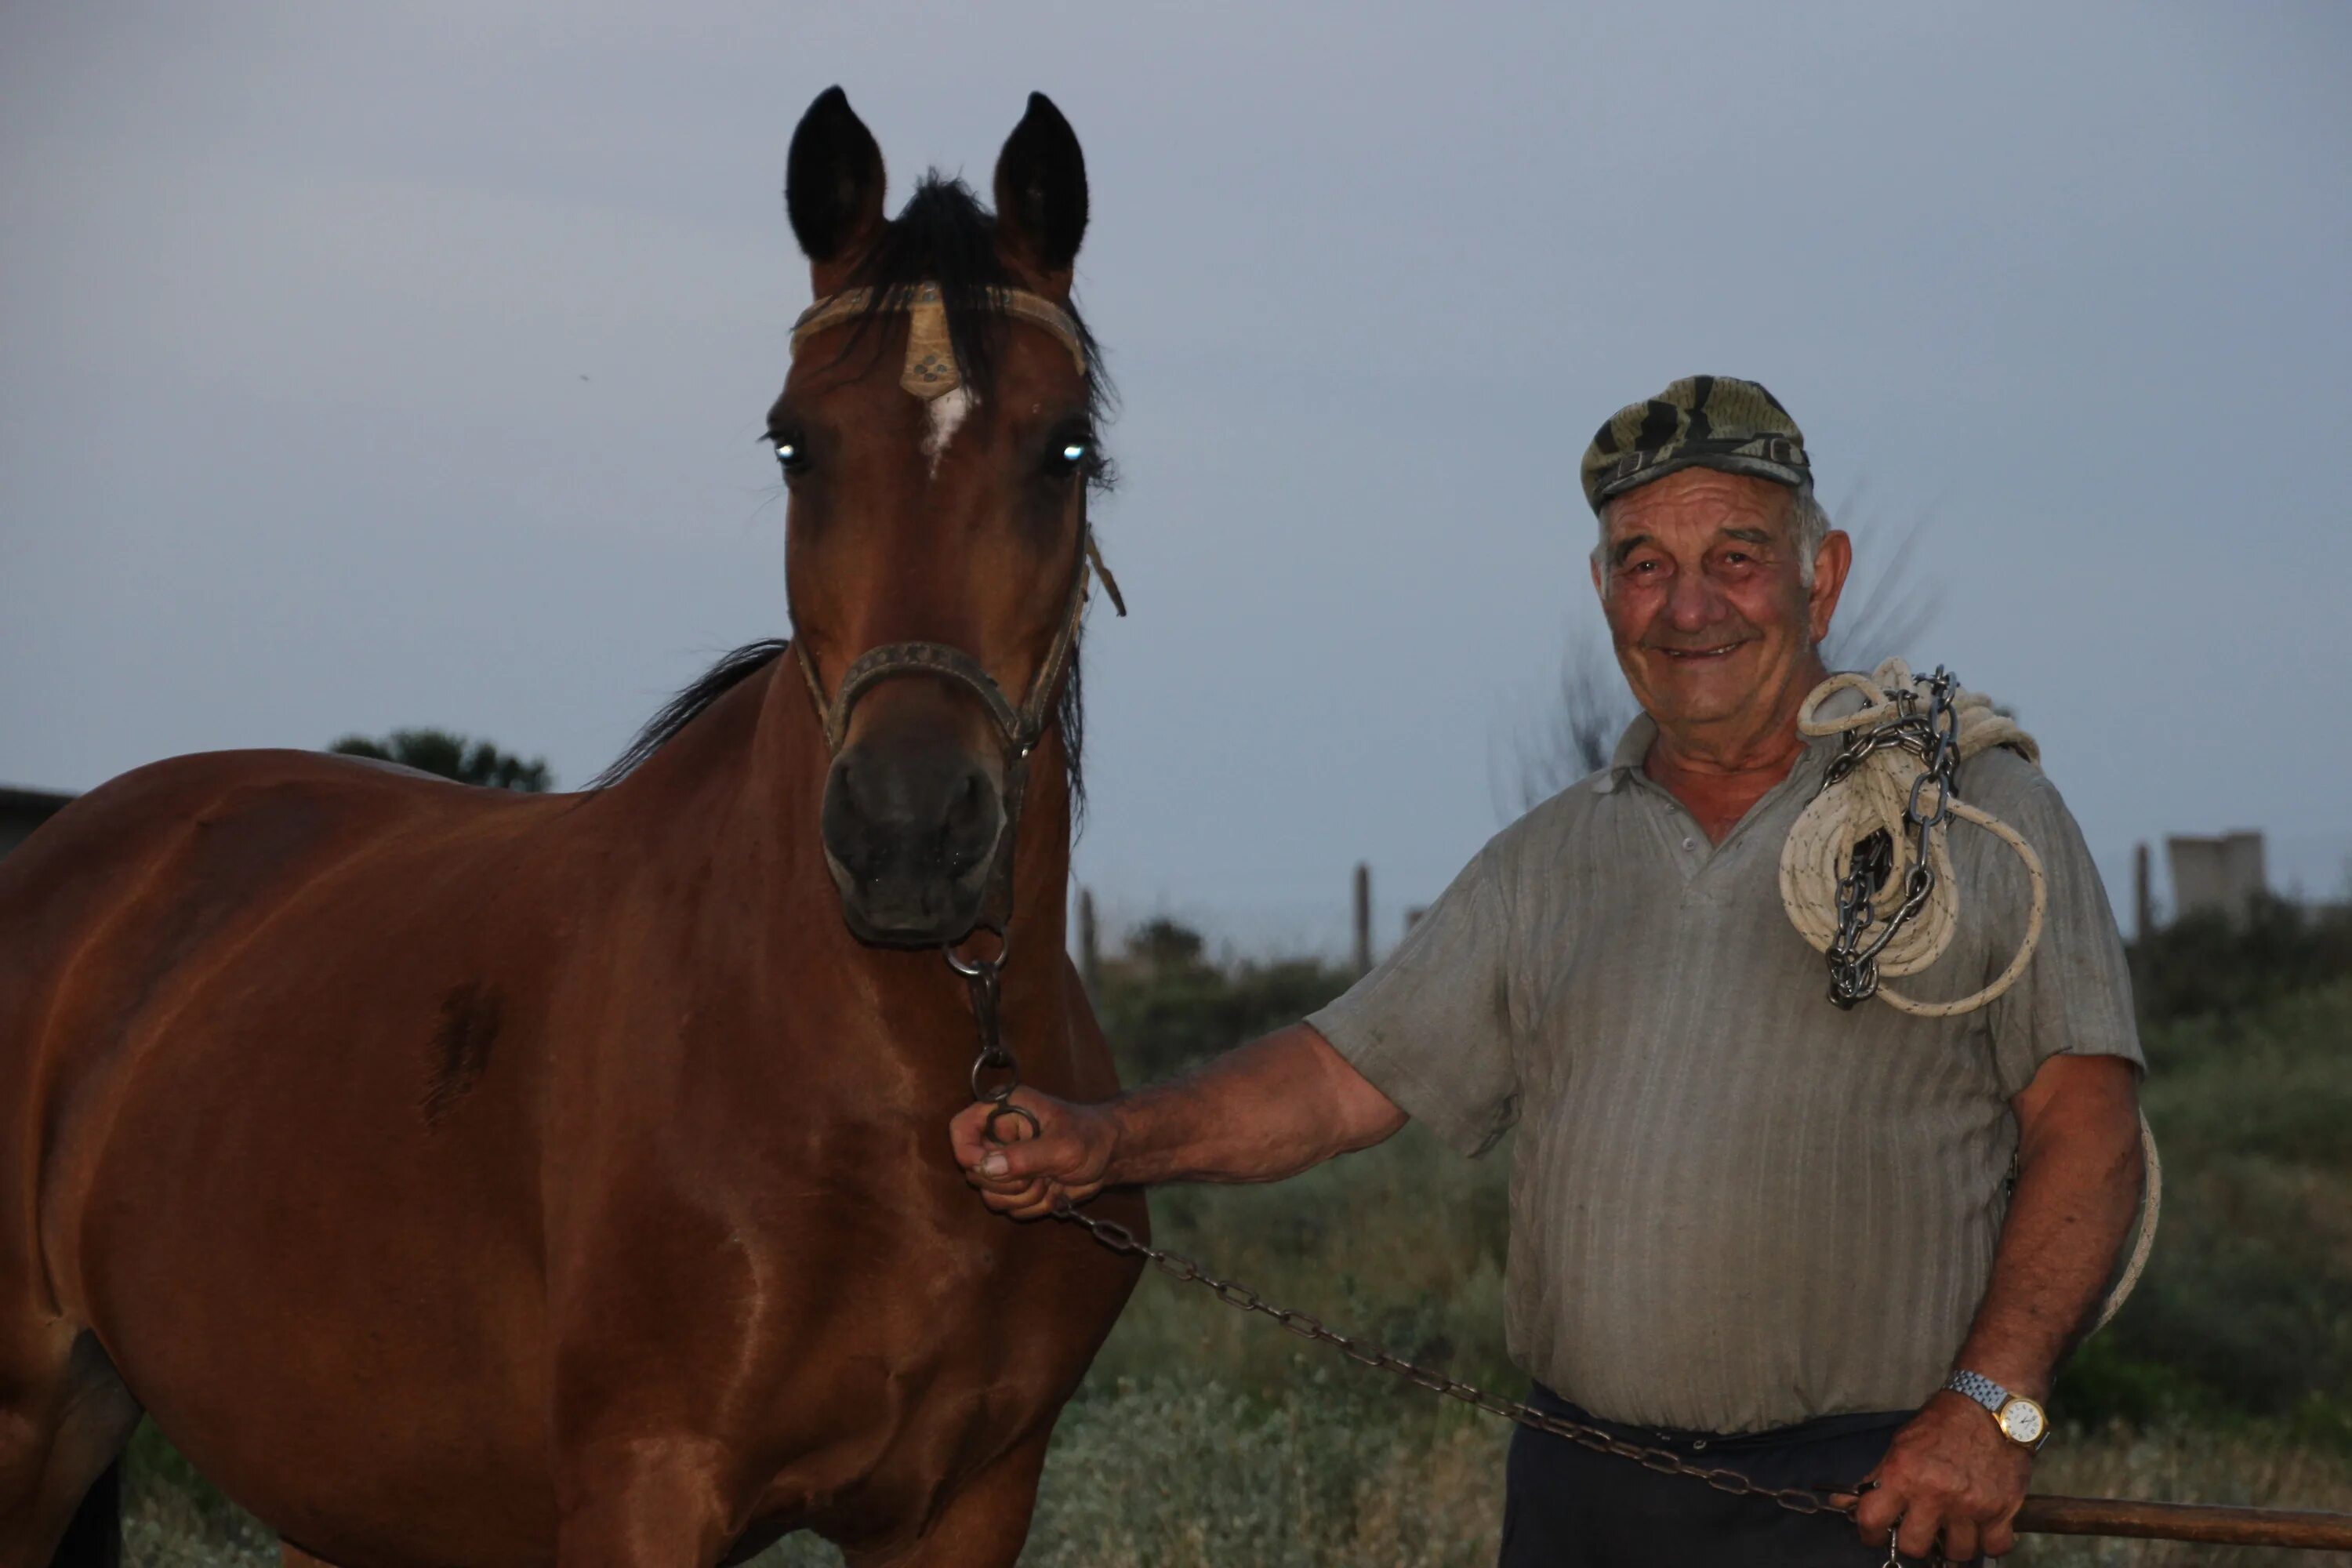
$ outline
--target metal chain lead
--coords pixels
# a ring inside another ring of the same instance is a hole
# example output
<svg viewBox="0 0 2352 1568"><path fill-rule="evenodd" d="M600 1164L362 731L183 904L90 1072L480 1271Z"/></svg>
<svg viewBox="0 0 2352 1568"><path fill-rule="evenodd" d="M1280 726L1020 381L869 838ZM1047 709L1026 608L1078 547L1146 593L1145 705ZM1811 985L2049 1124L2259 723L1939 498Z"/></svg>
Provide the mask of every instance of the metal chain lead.
<svg viewBox="0 0 2352 1568"><path fill-rule="evenodd" d="M1839 784L1872 754L1897 747L1921 757L1922 770L1914 779L1905 810L1905 830L1914 840L1913 863L1905 879L1901 901L1882 921L1872 903L1895 865L1894 845L1883 828L1855 844L1837 892L1838 931L1827 952L1831 1000L1848 1010L1875 994L1879 984L1877 959L1888 943L1927 907L1937 883L1929 855L1932 833L1948 825L1958 759L1957 680L1940 665L1932 676L1915 678L1915 687L1926 687L1927 711L1917 711L1921 694L1916 689L1889 691L1898 716L1853 731L1823 776L1823 791Z"/></svg>
<svg viewBox="0 0 2352 1568"><path fill-rule="evenodd" d="M942 949L950 967L965 979L981 1041L970 1070L970 1084L974 1101L991 1106L983 1131L988 1139L1000 1143L1008 1142L998 1134L998 1123L1010 1117L1026 1124L1033 1138L1042 1131L1036 1118L1024 1108L1013 1104L1011 1098L1021 1083L1017 1060L1003 1040L1001 1015L1003 967L1009 954L1009 931L996 931L997 950L992 958L965 959L952 944Z"/></svg>
<svg viewBox="0 0 2352 1568"><path fill-rule="evenodd" d="M1063 1202L1054 1209L1055 1217L1084 1227L1096 1240L1115 1253L1140 1257L1160 1272L1180 1282L1199 1285L1225 1304L1242 1311L1264 1315L1297 1336L1330 1346L1361 1365L1395 1375L1421 1388L1587 1448L1632 1460L1654 1472L1690 1478L1725 1494L1758 1498L1799 1514L1851 1513L1851 1510L1832 1501L1824 1489L1764 1487L1736 1469L1695 1465L1670 1449L1630 1442L1599 1427L1554 1415L1417 1364L1372 1342L1335 1331L1309 1314L1276 1306L1241 1282L1215 1277L1189 1257L1148 1245L1118 1222L1095 1218Z"/></svg>
<svg viewBox="0 0 2352 1568"><path fill-rule="evenodd" d="M1229 1307L1270 1318L1290 1333L1330 1346L1362 1366L1391 1373L1425 1390L1598 1452L1627 1458L1658 1473L1688 1477L1725 1494L1759 1498L1799 1514L1848 1513L1852 1510L1831 1501L1825 1489L1763 1487L1735 1469L1695 1465L1669 1449L1633 1443L1592 1426L1557 1416L1419 1365L1370 1341L1337 1332L1309 1314L1275 1305L1239 1281L1215 1277L1189 1257L1149 1245L1118 1222L1090 1216L1064 1200L1053 1209L1054 1218L1080 1226L1112 1253L1140 1258L1177 1282L1199 1285ZM1025 1122L1033 1138L1042 1131L1034 1115L1010 1100L1020 1081L1017 1062L1002 1037L1001 973L1009 945L1004 932L997 932L1000 949L992 959L964 959L951 945L944 950L949 963L967 983L981 1038L970 1072L975 1102L991 1106L982 1133L1002 1145L997 1124L1008 1116Z"/></svg>

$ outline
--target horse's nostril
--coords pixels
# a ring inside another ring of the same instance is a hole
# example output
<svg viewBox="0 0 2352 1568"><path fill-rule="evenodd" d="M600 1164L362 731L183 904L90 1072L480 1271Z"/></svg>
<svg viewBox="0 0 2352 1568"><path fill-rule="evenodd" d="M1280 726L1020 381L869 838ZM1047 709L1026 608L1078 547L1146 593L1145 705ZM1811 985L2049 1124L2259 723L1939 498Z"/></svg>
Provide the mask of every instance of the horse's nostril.
<svg viewBox="0 0 2352 1568"><path fill-rule="evenodd" d="M999 826L994 788L978 768L971 768L950 802L942 827L943 848L950 873L960 875L985 858L995 847Z"/></svg>
<svg viewBox="0 0 2352 1568"><path fill-rule="evenodd" d="M836 863L862 882L903 879L917 882L940 877L960 881L989 859L999 836L1003 818L995 786L983 769L960 750L879 755L855 749L836 761L822 811L825 841Z"/></svg>
<svg viewBox="0 0 2352 1568"><path fill-rule="evenodd" d="M984 778L976 768L968 773L950 804L947 817L947 826L952 837L979 825L987 813L989 791Z"/></svg>

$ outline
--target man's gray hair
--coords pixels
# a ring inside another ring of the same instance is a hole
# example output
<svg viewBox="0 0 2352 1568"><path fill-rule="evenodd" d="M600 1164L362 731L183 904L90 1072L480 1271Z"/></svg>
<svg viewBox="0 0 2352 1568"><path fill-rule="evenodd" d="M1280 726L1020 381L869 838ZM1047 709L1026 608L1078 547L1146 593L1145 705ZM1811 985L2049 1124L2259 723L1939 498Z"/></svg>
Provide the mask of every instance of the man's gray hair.
<svg viewBox="0 0 2352 1568"><path fill-rule="evenodd" d="M1832 521L1818 500L1810 481L1793 489L1788 517L1791 546L1797 555L1801 582L1810 589L1814 580L1816 557ZM1617 498L1603 502L1598 513L1599 537L1591 557L1599 571L1602 595L1607 597L1613 577L1608 558L1610 517Z"/></svg>

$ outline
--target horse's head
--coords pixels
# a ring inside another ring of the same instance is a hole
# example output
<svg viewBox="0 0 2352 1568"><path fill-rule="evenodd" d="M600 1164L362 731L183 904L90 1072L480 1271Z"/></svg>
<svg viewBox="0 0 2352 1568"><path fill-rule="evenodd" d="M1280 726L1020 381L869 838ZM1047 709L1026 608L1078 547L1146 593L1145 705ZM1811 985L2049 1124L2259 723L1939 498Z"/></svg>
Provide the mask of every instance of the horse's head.
<svg viewBox="0 0 2352 1568"><path fill-rule="evenodd" d="M786 205L818 298L794 332L794 363L768 422L789 490L786 563L795 653L817 702L834 755L821 814L823 845L852 931L866 941L909 946L958 941L982 921L1002 925L1029 751L1044 738L1060 698L1075 699L1076 625L1087 582L1087 491L1102 471L1095 420L1100 400L1091 342L1068 306L1073 266L1087 217L1082 151L1065 119L1036 94L997 162L992 217L961 183L927 176L895 221L883 216L885 170L877 144L836 87L817 99L795 132L788 163Z"/></svg>

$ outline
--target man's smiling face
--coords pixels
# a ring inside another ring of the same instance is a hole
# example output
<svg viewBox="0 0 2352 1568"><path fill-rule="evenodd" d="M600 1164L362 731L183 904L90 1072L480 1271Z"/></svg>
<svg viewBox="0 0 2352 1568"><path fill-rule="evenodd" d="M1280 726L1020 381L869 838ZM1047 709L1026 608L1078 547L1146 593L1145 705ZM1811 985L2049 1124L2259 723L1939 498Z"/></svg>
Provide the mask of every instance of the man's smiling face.
<svg viewBox="0 0 2352 1568"><path fill-rule="evenodd" d="M1610 503L1606 538L1593 568L1618 659L1641 706L1668 732L1716 723L1776 704L1794 680L1811 678L1815 645L1826 635L1842 571L1815 576L1791 540L1792 489L1768 479L1691 467L1641 486Z"/></svg>

